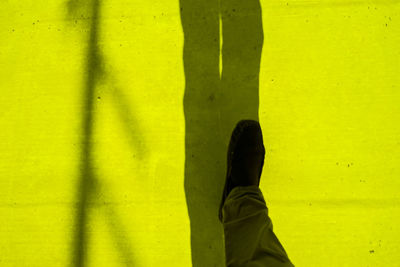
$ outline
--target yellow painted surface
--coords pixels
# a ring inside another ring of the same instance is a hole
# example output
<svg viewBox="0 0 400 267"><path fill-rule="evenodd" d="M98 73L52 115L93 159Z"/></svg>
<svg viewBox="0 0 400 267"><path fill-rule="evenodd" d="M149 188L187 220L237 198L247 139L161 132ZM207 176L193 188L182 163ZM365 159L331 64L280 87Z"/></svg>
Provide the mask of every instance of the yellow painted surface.
<svg viewBox="0 0 400 267"><path fill-rule="evenodd" d="M260 76L260 105L259 112L267 153L261 184L276 232L295 266L399 266L400 215L400 49L400 5L398 1L262 1L264 40ZM184 192L185 122L183 110L183 96L185 88L182 54L184 40L180 17L179 1L128 1L104 0L101 7L98 48L104 61L100 63L108 75L97 83L94 97L93 122L93 172L98 183L92 194L87 212L87 266L191 266L190 225ZM70 15L63 1L25 1L9 0L0 2L0 186L0 266L67 266L73 262L77 186L80 175L82 116L90 16L84 7Z"/></svg>

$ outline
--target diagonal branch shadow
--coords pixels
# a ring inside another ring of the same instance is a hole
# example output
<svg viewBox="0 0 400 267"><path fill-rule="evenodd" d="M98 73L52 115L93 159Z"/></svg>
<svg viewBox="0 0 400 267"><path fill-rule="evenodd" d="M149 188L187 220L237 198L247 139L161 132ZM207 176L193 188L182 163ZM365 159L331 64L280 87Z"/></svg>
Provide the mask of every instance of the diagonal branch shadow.
<svg viewBox="0 0 400 267"><path fill-rule="evenodd" d="M144 140L144 136L139 134L143 131L140 130L140 124L134 115L134 109L127 99L123 92L122 88L118 86L115 78L111 74L107 73L106 82L108 86L107 87L113 106L118 114L121 123L127 135L131 150L136 152L135 158L145 158L147 149L144 142L138 140Z"/></svg>
<svg viewBox="0 0 400 267"><path fill-rule="evenodd" d="M122 227L123 224L118 215L112 207L105 207L106 209L105 217L108 223L110 230L111 236L114 240L114 244L116 245L121 256L121 260L123 261L124 265L129 267L134 266L134 262L132 256L133 250L131 244L127 238L127 234L124 227Z"/></svg>
<svg viewBox="0 0 400 267"><path fill-rule="evenodd" d="M185 175L184 186L190 222L191 236L192 262L193 266L225 266L224 251L223 230L218 219L218 207L221 199L226 167L226 153L231 132L237 122L241 119L253 119L258 120L259 98L259 74L263 37L261 7L258 0L205 0L201 1L191 0L180 0L181 19L184 35L183 59L186 85L183 103L185 119ZM222 52L222 72L220 78L219 71L219 56ZM220 52L220 23L222 23L222 32L223 46Z"/></svg>
<svg viewBox="0 0 400 267"><path fill-rule="evenodd" d="M110 201L110 205L99 205L103 210L105 220L109 229L110 236L114 242L112 243L116 246L118 253L119 251L121 261L124 265L129 267L134 266L133 253L133 249L131 243L127 237L128 235L125 229L123 221L121 221L120 217L116 211L112 200L115 199L113 195L108 186L102 186L97 178L96 181L97 181L93 186L95 192L100 196L106 196ZM92 203L96 206L96 202Z"/></svg>

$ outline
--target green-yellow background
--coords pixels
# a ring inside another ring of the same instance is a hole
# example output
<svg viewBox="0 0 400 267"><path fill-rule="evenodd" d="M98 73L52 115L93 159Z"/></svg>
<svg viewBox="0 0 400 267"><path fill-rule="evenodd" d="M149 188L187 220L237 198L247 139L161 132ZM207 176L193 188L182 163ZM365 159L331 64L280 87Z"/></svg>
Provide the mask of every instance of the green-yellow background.
<svg viewBox="0 0 400 267"><path fill-rule="evenodd" d="M306 1L262 0L264 40L260 77L260 118L267 150L267 157L261 184L277 234L296 266L400 266L399 240L400 232L400 5L397 0L371 1L336 0ZM88 266L124 266L124 259L117 244L122 242L135 266L191 266L190 231L183 185L184 174L185 130L183 110L184 77L182 56L183 36L179 12L179 1L127 1L103 0L99 48L114 76L107 83L98 84L95 97L94 152L95 170L100 186L89 214ZM0 266L66 266L70 261L74 235L75 201L81 155L83 89L88 31L86 16L76 19L67 16L65 1L2 0L0 7ZM115 88L127 104L123 110L117 103ZM109 216L119 219L110 222Z"/></svg>

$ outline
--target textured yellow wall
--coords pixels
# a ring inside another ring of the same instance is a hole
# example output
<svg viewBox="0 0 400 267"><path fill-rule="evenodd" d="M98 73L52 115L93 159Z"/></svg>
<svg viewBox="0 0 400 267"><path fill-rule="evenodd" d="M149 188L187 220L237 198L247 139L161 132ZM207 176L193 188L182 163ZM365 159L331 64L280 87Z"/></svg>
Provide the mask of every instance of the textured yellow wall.
<svg viewBox="0 0 400 267"><path fill-rule="evenodd" d="M261 186L268 204L275 231L296 266L399 266L400 215L400 74L400 6L398 1L262 1L264 40L260 76L260 117L267 152ZM181 22L179 1L102 0L98 23L98 42L96 48L101 68L94 84L93 101L91 170L95 183L88 183L85 234L86 262L89 266L191 266L190 227L184 192L185 122L183 111L183 96L185 88L182 53L184 39ZM0 176L0 266L66 266L74 263L78 187L82 174L82 131L91 29L91 1L79 6L74 0L68 13L67 3L62 1L26 1L9 0L0 2Z"/></svg>

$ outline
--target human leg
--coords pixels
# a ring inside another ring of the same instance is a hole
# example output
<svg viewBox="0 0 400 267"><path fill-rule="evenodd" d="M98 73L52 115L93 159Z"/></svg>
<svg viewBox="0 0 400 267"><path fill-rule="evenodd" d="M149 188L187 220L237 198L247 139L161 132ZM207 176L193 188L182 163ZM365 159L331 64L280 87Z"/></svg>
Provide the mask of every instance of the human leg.
<svg viewBox="0 0 400 267"><path fill-rule="evenodd" d="M264 161L265 150L263 144L261 128L257 121L249 120L244 120L239 122L233 131L228 150L227 175L219 213L219 218L223 225L225 238L226 266L230 267L243 266L265 266L278 267L293 266L288 257L286 252L273 231L272 223L268 215L268 210L262 193L259 187L260 179Z"/></svg>

